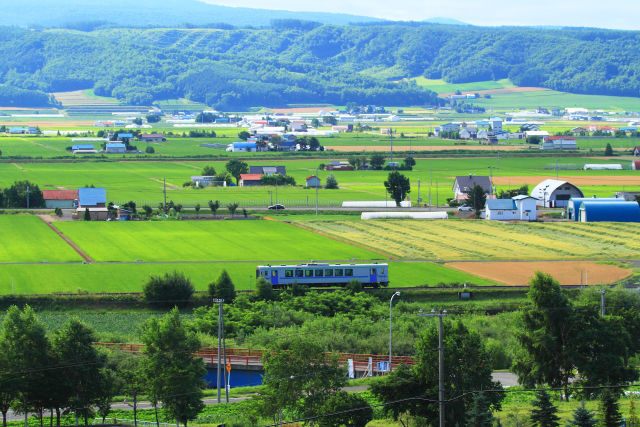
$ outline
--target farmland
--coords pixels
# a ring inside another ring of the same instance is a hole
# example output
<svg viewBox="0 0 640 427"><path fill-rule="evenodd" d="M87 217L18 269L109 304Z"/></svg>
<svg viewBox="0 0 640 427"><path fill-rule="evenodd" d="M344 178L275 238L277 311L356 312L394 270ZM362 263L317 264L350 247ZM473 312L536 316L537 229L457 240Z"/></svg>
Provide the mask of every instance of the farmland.
<svg viewBox="0 0 640 427"><path fill-rule="evenodd" d="M551 223L547 224L527 223L506 224L486 221L460 221L450 220L425 222L415 221L385 221L359 222L347 221L325 222L305 222L307 227L377 250L383 250L394 258L458 260L496 260L585 259L623 259L640 257L640 242L636 240L637 228L636 224L578 223Z"/></svg>

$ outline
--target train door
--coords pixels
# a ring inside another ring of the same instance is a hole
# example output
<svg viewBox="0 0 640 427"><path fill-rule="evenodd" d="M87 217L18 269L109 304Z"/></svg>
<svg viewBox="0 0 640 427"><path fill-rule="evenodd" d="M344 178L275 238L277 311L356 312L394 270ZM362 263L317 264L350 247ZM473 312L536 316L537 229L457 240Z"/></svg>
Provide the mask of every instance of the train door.
<svg viewBox="0 0 640 427"><path fill-rule="evenodd" d="M277 285L278 283L278 272L276 269L272 269L274 270L271 270L271 284L273 285Z"/></svg>
<svg viewBox="0 0 640 427"><path fill-rule="evenodd" d="M370 274L369 283L376 283L378 282L377 277L377 269L375 268L371 268L370 270Z"/></svg>

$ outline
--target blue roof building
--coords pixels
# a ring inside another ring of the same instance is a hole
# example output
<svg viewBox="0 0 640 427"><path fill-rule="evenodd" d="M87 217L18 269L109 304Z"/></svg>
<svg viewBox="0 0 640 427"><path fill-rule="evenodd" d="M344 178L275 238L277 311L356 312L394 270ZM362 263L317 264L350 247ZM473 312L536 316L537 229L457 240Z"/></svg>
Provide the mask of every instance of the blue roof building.
<svg viewBox="0 0 640 427"><path fill-rule="evenodd" d="M256 143L252 142L235 142L231 144L231 151L236 152L253 152L257 151L257 147Z"/></svg>
<svg viewBox="0 0 640 427"><path fill-rule="evenodd" d="M105 148L107 153L125 153L126 151L126 145L123 143L106 143Z"/></svg>
<svg viewBox="0 0 640 427"><path fill-rule="evenodd" d="M640 222L640 205L636 202L602 202L584 201L580 208L580 221L585 222L600 222L604 221L611 222Z"/></svg>
<svg viewBox="0 0 640 427"><path fill-rule="evenodd" d="M119 133L118 135L118 139L125 139L123 138L131 139L135 136L134 135L130 133Z"/></svg>
<svg viewBox="0 0 640 427"><path fill-rule="evenodd" d="M94 150L94 145L90 144L79 144L77 145L72 145L72 151L81 150Z"/></svg>
<svg viewBox="0 0 640 427"><path fill-rule="evenodd" d="M106 204L106 192L105 188L94 188L87 187L83 188L78 188L78 203L79 207L104 207Z"/></svg>
<svg viewBox="0 0 640 427"><path fill-rule="evenodd" d="M569 200L567 207L567 218L577 221L581 221L581 207L584 202L603 203L603 202L612 203L623 202L626 200L623 198L584 198L580 198L576 197Z"/></svg>

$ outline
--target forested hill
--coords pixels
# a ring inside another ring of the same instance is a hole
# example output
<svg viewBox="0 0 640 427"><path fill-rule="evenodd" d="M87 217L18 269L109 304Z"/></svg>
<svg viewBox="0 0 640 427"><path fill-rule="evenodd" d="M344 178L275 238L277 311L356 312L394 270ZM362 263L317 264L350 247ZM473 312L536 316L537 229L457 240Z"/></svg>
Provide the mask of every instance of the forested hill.
<svg viewBox="0 0 640 427"><path fill-rule="evenodd" d="M185 97L225 109L259 105L277 106L292 103L328 103L343 104L349 101L385 105L433 104L437 101L433 93L403 79L423 75L429 78L442 78L453 83L509 78L520 86L538 86L579 93L640 96L640 32L582 29L545 30L530 28L496 28L427 24L404 25L400 24L341 26L320 26L298 21L282 21L267 29L107 29L89 32L62 30L30 31L12 28L0 28L0 82L9 86L46 92L93 88L97 94L116 97L130 103L148 104L155 99Z"/></svg>

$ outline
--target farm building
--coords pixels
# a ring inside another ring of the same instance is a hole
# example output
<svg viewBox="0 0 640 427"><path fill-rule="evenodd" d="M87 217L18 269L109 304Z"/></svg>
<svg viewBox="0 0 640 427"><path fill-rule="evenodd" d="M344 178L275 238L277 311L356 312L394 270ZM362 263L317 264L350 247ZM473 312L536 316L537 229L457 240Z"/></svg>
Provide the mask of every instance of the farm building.
<svg viewBox="0 0 640 427"><path fill-rule="evenodd" d="M78 206L82 208L87 207L106 207L106 192L105 188L84 187L78 189Z"/></svg>
<svg viewBox="0 0 640 427"><path fill-rule="evenodd" d="M627 201L634 201L636 200L636 196L640 196L640 191L619 191L621 192L616 192L616 197L618 198L622 198Z"/></svg>
<svg viewBox="0 0 640 427"><path fill-rule="evenodd" d="M72 150L74 153L74 154L79 151L91 151L95 150L94 145L92 144L74 144L76 145L72 145Z"/></svg>
<svg viewBox="0 0 640 427"><path fill-rule="evenodd" d="M545 138L543 143L540 145L540 149L545 150L553 150L557 149L564 150L573 150L577 149L576 140L574 137L558 136L550 136Z"/></svg>
<svg viewBox="0 0 640 427"><path fill-rule="evenodd" d="M635 170L640 170L640 160L634 160L632 163L632 169Z"/></svg>
<svg viewBox="0 0 640 427"><path fill-rule="evenodd" d="M636 156L640 156L640 146L636 146L633 151L633 155Z"/></svg>
<svg viewBox="0 0 640 427"><path fill-rule="evenodd" d="M459 124L451 123L447 123L435 128L436 135L437 134L441 132L452 132L458 131L460 130L460 126Z"/></svg>
<svg viewBox="0 0 640 427"><path fill-rule="evenodd" d="M226 151L233 152L255 152L257 151L257 147L256 143L248 142L235 142L231 144L228 147Z"/></svg>
<svg viewBox="0 0 640 427"><path fill-rule="evenodd" d="M468 198L468 194L475 185L480 185L486 193L484 194L491 194L492 184L489 176L474 176L470 174L467 176L458 176L456 177L452 188L454 192L455 198L457 200L463 200Z"/></svg>
<svg viewBox="0 0 640 427"><path fill-rule="evenodd" d="M105 148L106 152L112 154L121 154L126 153L126 145L122 143L106 143Z"/></svg>
<svg viewBox="0 0 640 427"><path fill-rule="evenodd" d="M212 185L220 185L226 187L226 181L215 181L215 176L191 176L191 182L192 182L198 187L202 187Z"/></svg>
<svg viewBox="0 0 640 427"><path fill-rule="evenodd" d="M538 184L531 192L531 196L538 200L537 205L547 207L567 207L568 201L572 198L583 198L584 196L583 192L576 186L566 181L547 179Z"/></svg>
<svg viewBox="0 0 640 427"><path fill-rule="evenodd" d="M622 170L623 168L621 164L585 164L584 166L584 170Z"/></svg>
<svg viewBox="0 0 640 427"><path fill-rule="evenodd" d="M145 142L165 142L166 138L161 134L142 134L139 139L140 141Z"/></svg>
<svg viewBox="0 0 640 427"><path fill-rule="evenodd" d="M341 170L346 171L350 171L354 170L354 167L346 161L332 161L325 167L327 171L328 170L340 171Z"/></svg>
<svg viewBox="0 0 640 427"><path fill-rule="evenodd" d="M42 190L43 196L45 203L45 207L50 209L61 208L73 208L78 200L78 190Z"/></svg>
<svg viewBox="0 0 640 427"><path fill-rule="evenodd" d="M491 129L494 133L501 132L502 132L502 128L503 120L499 117L493 117L489 119Z"/></svg>
<svg viewBox="0 0 640 427"><path fill-rule="evenodd" d="M321 187L322 185L320 179L314 175L313 175L306 178L306 187L311 188Z"/></svg>
<svg viewBox="0 0 640 427"><path fill-rule="evenodd" d="M9 127L9 134L24 134L28 133L28 128L22 127Z"/></svg>
<svg viewBox="0 0 640 427"><path fill-rule="evenodd" d="M267 175L269 176L275 174L279 174L286 177L286 166L249 166L249 174L254 174Z"/></svg>
<svg viewBox="0 0 640 427"><path fill-rule="evenodd" d="M261 178L262 174L258 173L250 173L248 174L242 174L240 175L239 186L243 187L246 186L257 186L261 185Z"/></svg>
<svg viewBox="0 0 640 427"><path fill-rule="evenodd" d="M624 202L626 200L622 197L610 198L571 198L567 205L567 218L577 221L580 221L580 209L583 202L606 203Z"/></svg>
<svg viewBox="0 0 640 427"><path fill-rule="evenodd" d="M531 221L536 221L536 199L530 196L523 195L519 195L509 199L490 199L486 201L485 210L485 219L490 220L499 220L506 221L510 220Z"/></svg>
<svg viewBox="0 0 640 427"><path fill-rule="evenodd" d="M625 201L617 202L602 202L584 201L580 208L580 221L585 222L599 222L603 221L614 222L640 222L640 205L636 202L629 202Z"/></svg>
<svg viewBox="0 0 640 427"><path fill-rule="evenodd" d="M532 131L525 131L524 134L525 138L534 137L534 136L538 137L542 140L546 139L549 135L548 131L530 130Z"/></svg>
<svg viewBox="0 0 640 427"><path fill-rule="evenodd" d="M123 141L135 138L134 137L134 135L130 133L118 133L117 136L117 140L122 141Z"/></svg>
<svg viewBox="0 0 640 427"><path fill-rule="evenodd" d="M476 127L464 127L460 132L460 138L465 139L474 139L477 137L478 131Z"/></svg>

